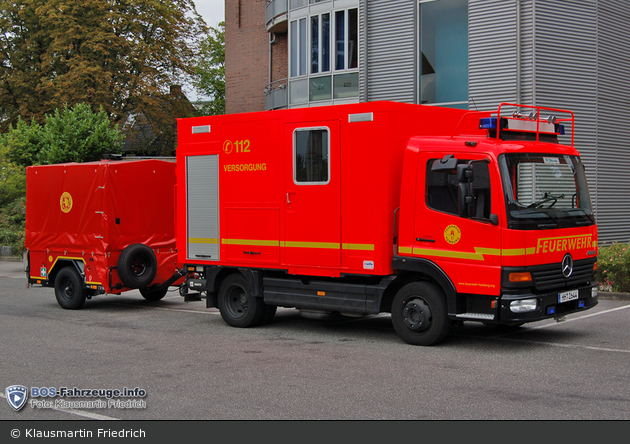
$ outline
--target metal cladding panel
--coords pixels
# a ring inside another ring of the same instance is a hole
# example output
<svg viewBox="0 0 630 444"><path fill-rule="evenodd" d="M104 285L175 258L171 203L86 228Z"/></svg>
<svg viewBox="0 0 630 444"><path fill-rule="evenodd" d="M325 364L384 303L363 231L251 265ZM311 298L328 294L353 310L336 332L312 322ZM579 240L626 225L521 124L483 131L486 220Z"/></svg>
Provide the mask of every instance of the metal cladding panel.
<svg viewBox="0 0 630 444"><path fill-rule="evenodd" d="M501 102L515 103L517 97L517 27L516 0L469 0L469 108L480 110L496 110Z"/></svg>
<svg viewBox="0 0 630 444"><path fill-rule="evenodd" d="M609 242L613 241L627 243L630 239L630 201L627 197L630 193L630 151L628 146L630 138L630 79L628 75L630 70L630 4L627 0L598 0L597 5L597 52L598 60L597 103L596 122L597 126L596 167L589 163L586 171L594 170L589 178L589 185L596 190L592 199L597 201L597 213L599 233L599 240Z"/></svg>
<svg viewBox="0 0 630 444"><path fill-rule="evenodd" d="M188 230L187 237L187 259L219 261L219 199L218 176L218 155L203 155L201 156L190 156L186 158L187 221Z"/></svg>
<svg viewBox="0 0 630 444"><path fill-rule="evenodd" d="M367 23L365 64L367 73L366 88L366 101L387 100L410 103L416 103L417 91L416 87L417 83L417 0L371 0L365 3Z"/></svg>

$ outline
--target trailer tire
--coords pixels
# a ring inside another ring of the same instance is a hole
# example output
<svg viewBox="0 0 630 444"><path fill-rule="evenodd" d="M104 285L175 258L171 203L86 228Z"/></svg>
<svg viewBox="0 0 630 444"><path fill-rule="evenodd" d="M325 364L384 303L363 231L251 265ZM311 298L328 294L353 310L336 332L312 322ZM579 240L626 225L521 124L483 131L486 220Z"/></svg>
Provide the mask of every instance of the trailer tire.
<svg viewBox="0 0 630 444"><path fill-rule="evenodd" d="M54 283L55 295L58 303L62 308L72 310L82 308L87 296L87 291L84 287L83 280L73 265L63 267L58 273Z"/></svg>
<svg viewBox="0 0 630 444"><path fill-rule="evenodd" d="M244 328L253 327L259 325L262 321L266 311L266 306L262 298L254 296L248 280L241 273L236 273L228 276L224 279L220 286L218 294L218 308L223 319L229 326Z"/></svg>
<svg viewBox="0 0 630 444"><path fill-rule="evenodd" d="M155 254L151 248L143 244L133 244L128 246L121 252L118 262L118 273L122 283L127 287L138 289L148 287L154 279L157 271L157 260Z"/></svg>
<svg viewBox="0 0 630 444"><path fill-rule="evenodd" d="M395 330L401 339L410 344L427 346L434 345L442 341L449 333L451 326L451 322L448 317L446 301L444 294L436 285L426 282L413 282L402 287L393 299L391 311L392 322Z"/></svg>
<svg viewBox="0 0 630 444"><path fill-rule="evenodd" d="M154 302L163 299L168 292L168 288L160 289L154 289L150 287L146 287L148 288L143 288L139 290L141 294L145 300Z"/></svg>

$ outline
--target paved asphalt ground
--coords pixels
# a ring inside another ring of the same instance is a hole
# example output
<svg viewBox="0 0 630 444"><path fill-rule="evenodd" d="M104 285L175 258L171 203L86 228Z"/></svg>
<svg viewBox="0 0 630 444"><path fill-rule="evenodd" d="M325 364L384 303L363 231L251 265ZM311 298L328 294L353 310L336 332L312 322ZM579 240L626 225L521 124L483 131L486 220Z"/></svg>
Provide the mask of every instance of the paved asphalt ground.
<svg viewBox="0 0 630 444"><path fill-rule="evenodd" d="M28 288L20 262L0 262L0 388L5 399L4 387L12 386L96 389L140 388L146 391L145 408L40 408L29 404L17 413L0 398L0 421L108 419L143 420L513 420L630 420L630 298L626 295L601 294L599 303L594 309L570 316L562 324L551 321L529 324L514 331L498 331L472 322L456 329L443 344L433 347L414 347L403 343L395 334L388 315L343 319L306 319L293 309L280 309L273 324L255 329L237 329L226 326L216 309L206 309L203 302L185 303L175 291L156 304L145 301L137 291L96 297L74 312L59 308L52 289Z"/></svg>

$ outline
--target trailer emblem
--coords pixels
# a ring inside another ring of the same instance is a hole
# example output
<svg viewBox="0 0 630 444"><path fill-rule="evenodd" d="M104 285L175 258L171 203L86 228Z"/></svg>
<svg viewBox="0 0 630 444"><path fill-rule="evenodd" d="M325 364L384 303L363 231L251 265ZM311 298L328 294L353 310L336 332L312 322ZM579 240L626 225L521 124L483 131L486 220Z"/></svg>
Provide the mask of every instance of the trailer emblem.
<svg viewBox="0 0 630 444"><path fill-rule="evenodd" d="M572 275L574 266L574 262L570 254L567 253L564 257L562 263L561 267L562 269L562 273L565 278L569 278Z"/></svg>
<svg viewBox="0 0 630 444"><path fill-rule="evenodd" d="M26 387L18 385L12 385L14 386L7 387L5 391L6 399L9 404L15 411L19 411L26 403L28 396L28 390Z"/></svg>
<svg viewBox="0 0 630 444"><path fill-rule="evenodd" d="M452 245L453 245L459 242L461 238L461 232L459 228L455 225L451 225L447 226L444 232L444 237L447 242Z"/></svg>
<svg viewBox="0 0 630 444"><path fill-rule="evenodd" d="M61 195L60 202L61 211L65 213L69 213L71 210L73 205L73 201L72 197L69 192L65 192Z"/></svg>

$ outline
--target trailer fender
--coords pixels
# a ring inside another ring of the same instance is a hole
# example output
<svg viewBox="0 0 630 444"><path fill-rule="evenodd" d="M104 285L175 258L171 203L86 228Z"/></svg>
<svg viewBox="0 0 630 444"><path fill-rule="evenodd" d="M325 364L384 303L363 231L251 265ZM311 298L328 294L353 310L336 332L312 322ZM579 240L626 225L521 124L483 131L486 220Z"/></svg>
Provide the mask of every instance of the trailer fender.
<svg viewBox="0 0 630 444"><path fill-rule="evenodd" d="M421 258L403 257L397 256L392 259L393 269L418 273L425 275L434 281L443 290L447 300L447 308L449 316L457 313L456 303L457 295L456 289L453 283L446 273L436 264L429 260Z"/></svg>

